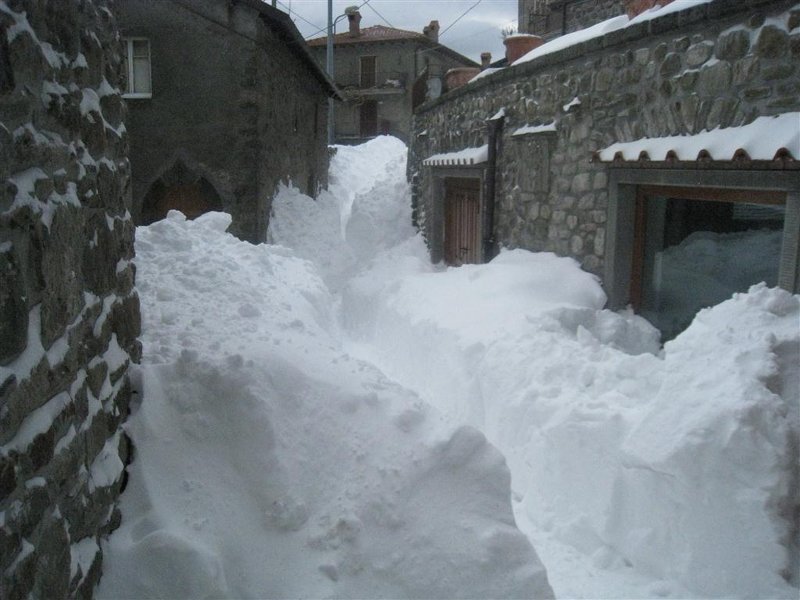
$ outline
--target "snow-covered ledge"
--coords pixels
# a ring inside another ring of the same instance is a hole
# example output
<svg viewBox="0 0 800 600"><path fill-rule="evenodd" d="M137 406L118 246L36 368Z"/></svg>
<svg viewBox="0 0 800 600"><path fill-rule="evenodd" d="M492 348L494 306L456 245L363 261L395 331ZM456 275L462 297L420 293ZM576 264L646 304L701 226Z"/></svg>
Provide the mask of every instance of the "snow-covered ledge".
<svg viewBox="0 0 800 600"><path fill-rule="evenodd" d="M744 154L751 160L772 160L779 157L789 157L800 161L800 111L775 116L759 117L749 124L740 127L718 128L710 131L704 130L695 135L654 138L645 138L630 142L616 143L601 150L597 155L601 162L610 162L616 159L630 161L644 157L654 161L663 161L668 159L684 161L693 161L703 157L713 160L729 160L740 157Z"/></svg>
<svg viewBox="0 0 800 600"><path fill-rule="evenodd" d="M435 154L424 160L423 164L427 166L465 166L481 164L487 162L488 158L488 144L475 148L468 148L455 152Z"/></svg>
<svg viewBox="0 0 800 600"><path fill-rule="evenodd" d="M543 134L549 134L556 133L556 124L555 121L547 124L534 126L526 125L517 129L512 133L512 137L525 136Z"/></svg>

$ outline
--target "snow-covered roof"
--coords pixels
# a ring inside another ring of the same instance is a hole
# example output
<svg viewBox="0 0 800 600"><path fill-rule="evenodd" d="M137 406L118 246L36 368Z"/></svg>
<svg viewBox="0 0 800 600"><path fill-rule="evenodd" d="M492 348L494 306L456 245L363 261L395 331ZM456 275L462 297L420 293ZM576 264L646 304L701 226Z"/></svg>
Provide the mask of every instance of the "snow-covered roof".
<svg viewBox="0 0 800 600"><path fill-rule="evenodd" d="M468 148L455 152L435 154L424 160L423 164L429 166L461 166L481 164L488 160L488 144L475 148Z"/></svg>
<svg viewBox="0 0 800 600"><path fill-rule="evenodd" d="M616 143L601 150L596 154L596 158L603 162L617 160L632 161L643 159L658 161L672 160L689 161L704 159L725 161L737 158L748 158L752 160L772 160L776 158L789 158L800 161L800 111L773 116L760 117L749 124L737 127L719 128L710 131L704 130L694 135L639 139L635 141Z"/></svg>

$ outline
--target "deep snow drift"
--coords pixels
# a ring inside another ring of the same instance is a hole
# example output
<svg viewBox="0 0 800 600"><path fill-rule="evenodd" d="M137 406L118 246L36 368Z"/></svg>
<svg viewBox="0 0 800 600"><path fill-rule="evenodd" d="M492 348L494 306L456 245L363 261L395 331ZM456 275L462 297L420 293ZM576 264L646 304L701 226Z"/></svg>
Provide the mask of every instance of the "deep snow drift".
<svg viewBox="0 0 800 600"><path fill-rule="evenodd" d="M178 214L137 232L137 268L144 315L144 361L139 374L143 400L130 425L138 451L123 500L123 526L110 539L99 596L372 597L478 597L545 596L551 592L533 549L514 526L510 495L518 524L534 542L558 597L797 597L797 589L786 584L796 509L800 298L760 286L701 313L688 330L660 350L657 332L640 317L601 310L606 298L598 282L569 259L520 251L504 252L490 264L449 269L430 264L423 242L411 229L404 145L389 137L339 150L332 163L330 190L315 201L285 187L274 201L269 245L251 246L223 233L229 218L214 213L188 223Z"/></svg>
<svg viewBox="0 0 800 600"><path fill-rule="evenodd" d="M797 583L796 547L797 463L800 299L785 292L760 286L699 314L690 328L660 351L657 331L638 316L601 310L607 298L595 279L569 259L517 250L503 253L490 264L447 269L430 265L422 240L413 236L394 247L372 245L361 257L375 257L342 281L341 272L327 276L343 291L340 314L349 351L375 364L391 378L415 390L453 422L474 425L502 450L511 468L517 522L533 537L557 594L566 597L645 597L662 596L797 597L797 591L784 580L792 570ZM278 240L320 265L326 258L304 240L320 239L327 234L308 223L302 238L283 228L282 221L295 210L278 200L274 222ZM397 163L393 180L362 196L374 213L395 215L400 204L410 219L409 199L396 196L404 169ZM377 140L356 150L341 148L336 160L362 164L369 153L384 153L392 140ZM345 235L342 246L362 245L362 240ZM384 223L375 221L372 237L379 239ZM350 172L347 179L367 188Z"/></svg>
<svg viewBox="0 0 800 600"><path fill-rule="evenodd" d="M544 572L527 538L515 527L510 498L509 474L503 458L476 429L451 425L410 391L386 379L377 369L344 353L337 339L330 294L312 264L277 246L253 246L224 233L231 219L216 212L188 222L177 212L165 220L137 231L137 268L143 312L144 360L139 372L142 401L129 426L137 450L128 488L122 498L123 525L109 540L99 597L234 598L359 597L426 598L553 597Z"/></svg>

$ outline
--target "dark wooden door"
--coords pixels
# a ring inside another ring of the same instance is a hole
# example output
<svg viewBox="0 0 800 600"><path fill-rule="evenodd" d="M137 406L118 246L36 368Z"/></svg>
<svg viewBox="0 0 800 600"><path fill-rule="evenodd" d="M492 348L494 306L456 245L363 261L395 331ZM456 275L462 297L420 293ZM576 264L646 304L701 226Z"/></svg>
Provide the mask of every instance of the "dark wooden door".
<svg viewBox="0 0 800 600"><path fill-rule="evenodd" d="M169 210L178 210L191 220L205 213L216 209L215 203L211 202L205 193L200 183L185 184L175 185L167 189L163 196L158 201L155 208L155 212L159 218L164 218Z"/></svg>
<svg viewBox="0 0 800 600"><path fill-rule="evenodd" d="M445 213L444 254L447 264L457 266L464 264L476 264L481 262L480 211L480 179L448 178L445 183Z"/></svg>

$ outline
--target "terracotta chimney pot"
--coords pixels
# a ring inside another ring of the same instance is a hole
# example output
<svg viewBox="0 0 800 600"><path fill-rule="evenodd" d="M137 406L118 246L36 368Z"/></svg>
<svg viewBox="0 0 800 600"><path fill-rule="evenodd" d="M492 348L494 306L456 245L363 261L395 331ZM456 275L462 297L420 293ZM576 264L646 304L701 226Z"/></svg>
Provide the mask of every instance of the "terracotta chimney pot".
<svg viewBox="0 0 800 600"><path fill-rule="evenodd" d="M504 39L504 43L506 47L506 59L509 66L524 55L543 44L544 40L539 36L528 34L517 34L509 36Z"/></svg>
<svg viewBox="0 0 800 600"><path fill-rule="evenodd" d="M445 74L445 85L446 91L450 91L462 86L469 82L473 78L480 73L480 69L473 67L458 67L448 70Z"/></svg>
<svg viewBox="0 0 800 600"><path fill-rule="evenodd" d="M656 0L623 0L623 5L626 13L629 19L633 19L640 14L652 8L656 4Z"/></svg>
<svg viewBox="0 0 800 600"><path fill-rule="evenodd" d="M484 52L480 54L481 62L481 70L484 70L490 67L492 56L491 52Z"/></svg>

